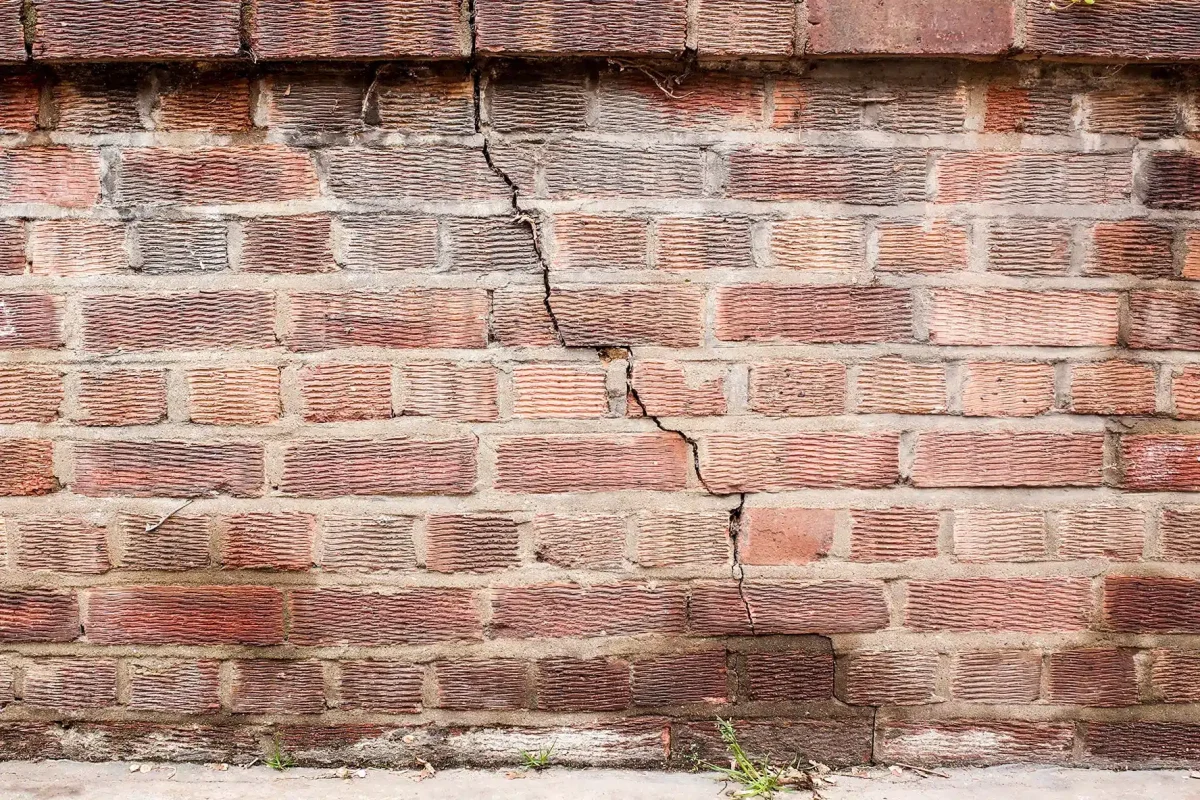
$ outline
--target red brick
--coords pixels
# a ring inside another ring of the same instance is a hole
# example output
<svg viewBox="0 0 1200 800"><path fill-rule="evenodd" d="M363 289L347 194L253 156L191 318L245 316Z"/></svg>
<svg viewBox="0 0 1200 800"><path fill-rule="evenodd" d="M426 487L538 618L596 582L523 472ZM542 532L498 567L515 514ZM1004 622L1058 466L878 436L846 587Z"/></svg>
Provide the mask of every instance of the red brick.
<svg viewBox="0 0 1200 800"><path fill-rule="evenodd" d="M718 288L717 293L716 337L721 341L840 343L864 343L908 340L911 336L912 299L907 290L882 287L804 287L754 285Z"/></svg>
<svg viewBox="0 0 1200 800"><path fill-rule="evenodd" d="M753 129L761 124L765 97L762 79L753 76L704 72L690 76L676 93L665 94L649 76L635 70L601 74L599 89L597 126L603 131L640 132L666 130L712 130L721 131Z"/></svg>
<svg viewBox="0 0 1200 800"><path fill-rule="evenodd" d="M733 56L790 57L793 53L793 32L795 25L796 8L790 0L701 0L697 14L697 50L705 56Z"/></svg>
<svg viewBox="0 0 1200 800"><path fill-rule="evenodd" d="M244 76L219 72L199 72L180 76L173 82L163 86L156 98L157 107L152 114L155 129L168 131L181 130L193 131L234 132L249 130L252 126L250 106L250 81Z"/></svg>
<svg viewBox="0 0 1200 800"><path fill-rule="evenodd" d="M6 466L0 480L0 496L21 496L50 494L59 488L53 469L53 443L45 440L15 439L0 439L0 462Z"/></svg>
<svg viewBox="0 0 1200 800"><path fill-rule="evenodd" d="M962 401L962 409L965 416L1010 417L1037 416L1052 410L1055 401L1054 370L1051 364L1010 362L972 362L967 365Z"/></svg>
<svg viewBox="0 0 1200 800"><path fill-rule="evenodd" d="M446 661L436 663L437 691L437 707L453 710L503 710L523 708L526 704L526 686L528 669L526 663L518 660L497 659L488 661Z"/></svg>
<svg viewBox="0 0 1200 800"><path fill-rule="evenodd" d="M327 515L324 519L324 529L319 563L323 570L346 571L412 570L417 566L412 534L414 518L395 516L354 517Z"/></svg>
<svg viewBox="0 0 1200 800"><path fill-rule="evenodd" d="M447 74L418 69L409 69L400 74L381 75L376 96L381 128L413 133L456 134L471 134L475 131L474 84L464 70L452 71Z"/></svg>
<svg viewBox="0 0 1200 800"><path fill-rule="evenodd" d="M580 659L572 658L550 658L537 661L537 706L540 711L616 711L630 707L633 703L630 685L630 665L622 661L603 658Z"/></svg>
<svg viewBox="0 0 1200 800"><path fill-rule="evenodd" d="M304 405L303 416L307 422L341 422L358 420L387 419L392 416L391 381L391 366L386 364L324 363L303 367L299 373L300 390Z"/></svg>
<svg viewBox="0 0 1200 800"><path fill-rule="evenodd" d="M57 370L33 365L13 365L0 368L0 423L7 424L26 422L47 423L57 419L64 394L62 377Z"/></svg>
<svg viewBox="0 0 1200 800"><path fill-rule="evenodd" d="M971 486L1099 486L1102 482L1103 458L1103 435L1098 433L1076 433L1060 434L1035 432L1003 433L959 431L955 432L924 432L919 435L916 459L911 479L917 487Z"/></svg>
<svg viewBox="0 0 1200 800"><path fill-rule="evenodd" d="M1133 509L1103 507L1099 508L1070 509L1060 512L1057 530L1059 557L1072 559L1102 558L1123 561L1137 561L1141 559L1143 550L1145 523L1141 512Z"/></svg>
<svg viewBox="0 0 1200 800"><path fill-rule="evenodd" d="M824 558L832 546L837 512L825 509L793 508L759 508L746 509L738 539L739 563L754 565L800 565Z"/></svg>
<svg viewBox="0 0 1200 800"><path fill-rule="evenodd" d="M719 492L762 491L781 491L790 489L844 487L879 488L891 485L898 479L899 434L889 433L859 434L849 433L738 434L709 434L703 440L700 469L709 490Z"/></svg>
<svg viewBox="0 0 1200 800"><path fill-rule="evenodd" d="M624 490L675 491L685 488L691 455L687 444L679 435L663 434L525 436L504 437L496 441L496 471L495 487L501 491L533 493L617 491Z"/></svg>
<svg viewBox="0 0 1200 800"><path fill-rule="evenodd" d="M235 713L280 714L313 714L322 712L325 707L323 670L319 661L290 661L258 659L232 662L232 687L231 710Z"/></svg>
<svg viewBox="0 0 1200 800"><path fill-rule="evenodd" d="M635 392L629 411L630 416L646 414L657 417L685 417L720 416L726 413L724 382L725 367L716 365L709 366L701 363L644 361L635 361L632 377L632 387Z"/></svg>
<svg viewBox="0 0 1200 800"><path fill-rule="evenodd" d="M1159 522L1160 548L1165 559L1174 562L1191 562L1200 561L1200 510L1192 508L1169 508L1163 510Z"/></svg>
<svg viewBox="0 0 1200 800"><path fill-rule="evenodd" d="M1042 657L1037 651L997 650L958 653L955 657L951 692L956 700L985 703L1032 703L1040 697Z"/></svg>
<svg viewBox="0 0 1200 800"><path fill-rule="evenodd" d="M648 225L645 219L611 216L574 214L563 214L554 217L554 234L555 250L551 265L553 270L622 269L645 269L647 265L647 253L649 234Z"/></svg>
<svg viewBox="0 0 1200 800"><path fill-rule="evenodd" d="M654 257L656 267L661 270L727 269L749 268L753 266L750 223L746 220L706 217L665 217L658 220L656 226L656 251Z"/></svg>
<svg viewBox="0 0 1200 800"><path fill-rule="evenodd" d="M445 220L443 224L444 240L442 244L443 252L450 261L450 269L455 272L541 272L541 266L530 226L514 219L504 217L500 218L464 218Z"/></svg>
<svg viewBox="0 0 1200 800"><path fill-rule="evenodd" d="M843 700L852 705L920 705L938 701L936 686L940 658L937 653L895 651L853 652L845 662Z"/></svg>
<svg viewBox="0 0 1200 800"><path fill-rule="evenodd" d="M989 232L988 259L990 271L1018 275L1064 275L1070 267L1071 233L1068 227L1061 222L1036 220L1010 220L994 223Z"/></svg>
<svg viewBox="0 0 1200 800"><path fill-rule="evenodd" d="M1151 674L1153 687L1158 699L1167 703L1194 703L1200 701L1200 653L1193 651L1184 651L1161 649L1151 650L1152 660Z"/></svg>
<svg viewBox="0 0 1200 800"><path fill-rule="evenodd" d="M136 570L170 570L177 571L208 568L210 562L211 537L208 517L176 513L164 521L165 512L158 514L122 514L118 516L115 527L121 553L116 561L122 568Z"/></svg>
<svg viewBox="0 0 1200 800"><path fill-rule="evenodd" d="M934 289L929 324L929 342L940 345L1035 346L1081 347L1086 346L1111 346L1117 343L1118 297L1114 294L1066 291L978 290Z"/></svg>
<svg viewBox="0 0 1200 800"><path fill-rule="evenodd" d="M1104 58L1172 60L1193 59L1200 57L1200 33L1194 27L1193 9L1188 4L1166 3L1145 3L1138 0L1113 0L1103 6L1074 9L1065 15L1036 0L1026 0L1028 52L1060 56L1080 56Z"/></svg>
<svg viewBox="0 0 1200 800"><path fill-rule="evenodd" d="M569 69L562 76L531 73L510 72L490 75L482 90L487 126L496 131L534 133L557 133L583 130L587 127L588 95L585 76Z"/></svg>
<svg viewBox="0 0 1200 800"><path fill-rule="evenodd" d="M316 523L313 515L297 513L250 512L227 517L225 521L226 528L221 544L221 559L225 569L259 569L305 571L313 564L312 549Z"/></svg>
<svg viewBox="0 0 1200 800"><path fill-rule="evenodd" d="M89 658L44 658L31 661L25 668L23 703L29 707L49 709L56 711L101 708L117 705L117 661L109 659Z"/></svg>
<svg viewBox="0 0 1200 800"><path fill-rule="evenodd" d="M566 568L616 569L621 568L624 556L626 536L626 523L621 517L610 515L573 516L549 514L539 514L533 520L538 560Z"/></svg>
<svg viewBox="0 0 1200 800"><path fill-rule="evenodd" d="M1048 700L1053 703L1077 704L1094 707L1108 707L1133 705L1138 703L1138 689L1132 650L1094 648L1051 653L1048 660Z"/></svg>
<svg viewBox="0 0 1200 800"><path fill-rule="evenodd" d="M1123 486L1128 489L1143 491L1189 491L1200 488L1200 436L1190 435L1149 434L1122 436L1120 442L1120 456L1123 467Z"/></svg>
<svg viewBox="0 0 1200 800"><path fill-rule="evenodd" d="M237 57L240 47L239 32L240 6L236 0L194 0L183 10L168 0L109 0L100 14L87 0L38 0L33 56L40 60L57 61L202 60Z"/></svg>
<svg viewBox="0 0 1200 800"><path fill-rule="evenodd" d="M967 269L968 247L967 231L964 225L940 219L911 222L883 220L878 225L878 252L876 270L888 272L942 272L963 270Z"/></svg>
<svg viewBox="0 0 1200 800"><path fill-rule="evenodd" d="M310 156L306 152L273 145L260 145L255 147L215 147L186 150L159 148L136 148L123 150L119 193L123 202L139 204L172 203L186 205L207 205L289 201L317 198L318 182Z"/></svg>
<svg viewBox="0 0 1200 800"><path fill-rule="evenodd" d="M1107 627L1113 631L1135 633L1195 633L1200 630L1200 582L1183 577L1123 576L1106 576L1104 584L1104 614Z"/></svg>
<svg viewBox="0 0 1200 800"><path fill-rule="evenodd" d="M509 186L490 169L480 150L460 147L415 146L384 149L355 147L325 150L329 172L328 185L334 196L348 201L409 200L441 201L458 200L508 200Z"/></svg>
<svg viewBox="0 0 1200 800"><path fill-rule="evenodd" d="M1072 369L1071 410L1077 413L1105 415L1153 415L1156 407L1156 378L1154 366L1150 365L1118 361L1074 365Z"/></svg>
<svg viewBox="0 0 1200 800"><path fill-rule="evenodd" d="M1185 257L1182 272L1182 278L1194 280L1200 279L1200 229L1193 229L1185 232Z"/></svg>
<svg viewBox="0 0 1200 800"><path fill-rule="evenodd" d="M741 584L731 580L718 583L701 583L693 586L689 612L692 632L697 635L774 635L858 633L880 630L888 626L888 612L881 583L832 580L811 582L791 581L770 582L756 579Z"/></svg>
<svg viewBox="0 0 1200 800"><path fill-rule="evenodd" d="M137 223L133 230L134 265L139 272L152 275L194 272L220 272L228 269L226 223L219 220L201 220L163 221L144 221Z"/></svg>
<svg viewBox="0 0 1200 800"><path fill-rule="evenodd" d="M851 560L863 562L891 562L938 557L939 514L936 510L915 508L888 508L876 510L854 510L850 511L851 527Z"/></svg>
<svg viewBox="0 0 1200 800"><path fill-rule="evenodd" d="M1200 369L1193 366L1185 366L1181 372L1172 376L1172 392L1174 400L1174 417L1181 419L1200 419Z"/></svg>
<svg viewBox="0 0 1200 800"><path fill-rule="evenodd" d="M85 349L98 352L171 350L272 348L276 346L273 297L265 292L237 291L212 291L183 294L133 295L95 295L82 297L83 341Z"/></svg>
<svg viewBox="0 0 1200 800"><path fill-rule="evenodd" d="M726 703L728 698L725 650L715 651L663 656L634 662L632 669L632 690L634 704L641 706L659 706L692 703Z"/></svg>
<svg viewBox="0 0 1200 800"><path fill-rule="evenodd" d="M1024 133L1036 135L1065 134L1073 130L1071 92L1038 86L1020 87L1001 84L988 85L985 99L986 107L984 123L984 130L988 132L1009 133Z"/></svg>
<svg viewBox="0 0 1200 800"><path fill-rule="evenodd" d="M384 60L400 58L451 58L465 55L467 51L458 6L449 0L345 0L314 2L299 0L258 0L251 30L251 49L256 57L269 60Z"/></svg>
<svg viewBox="0 0 1200 800"><path fill-rule="evenodd" d="M339 708L392 713L417 713L422 707L422 694L423 670L420 665L377 661L349 661L340 663Z"/></svg>
<svg viewBox="0 0 1200 800"><path fill-rule="evenodd" d="M425 416L466 421L492 421L498 418L498 388L495 368L489 364L412 363L401 366L400 371L403 382L402 398L399 402L400 413L411 416Z"/></svg>
<svg viewBox="0 0 1200 800"><path fill-rule="evenodd" d="M326 498L342 495L467 494L473 490L476 476L476 441L473 437L437 440L423 440L397 437L391 438L301 441L287 446L283 454L283 477L279 488L282 492L296 496Z"/></svg>
<svg viewBox="0 0 1200 800"><path fill-rule="evenodd" d="M770 243L773 265L778 268L800 270L860 270L865 268L866 249L864 225L861 220L847 219L820 219L793 218L775 221L770 224Z"/></svg>
<svg viewBox="0 0 1200 800"><path fill-rule="evenodd" d="M684 0L640 0L636 3L590 3L583 6L562 0L483 0L476 9L477 48L482 52L507 55L586 54L621 55L669 54L683 51L686 21Z"/></svg>
<svg viewBox="0 0 1200 800"><path fill-rule="evenodd" d="M290 642L298 646L325 646L342 645L381 647L394 645L427 644L445 641L482 639L482 630L473 592L467 589L437 588L405 589L386 594L339 588L297 589L292 592Z"/></svg>
<svg viewBox="0 0 1200 800"><path fill-rule="evenodd" d="M779 74L775 81L773 127L781 129L850 130L864 126L864 104L860 101L865 95L862 86L855 82L823 80Z"/></svg>
<svg viewBox="0 0 1200 800"><path fill-rule="evenodd" d="M947 719L917 720L880 719L876 726L876 745L878 756L884 762L937 765L983 765L1028 762L1044 764L1070 761L1075 735L1075 723L1071 721L1045 721L970 719Z"/></svg>
<svg viewBox="0 0 1200 800"><path fill-rule="evenodd" d="M243 224L239 267L241 271L256 273L321 273L336 270L331 241L331 221L326 216L300 216L295 217L250 219Z"/></svg>
<svg viewBox="0 0 1200 800"><path fill-rule="evenodd" d="M587 419L607 416L609 410L605 372L599 368L569 364L531 364L514 365L511 373L513 389L513 415L518 418L535 419Z"/></svg>
<svg viewBox="0 0 1200 800"><path fill-rule="evenodd" d="M193 423L215 425L260 425L277 421L281 412L279 386L279 369L274 366L252 366L226 369L194 369L187 372L189 399L189 418Z"/></svg>
<svg viewBox="0 0 1200 800"><path fill-rule="evenodd" d="M1014 35L1014 11L1010 0L987 0L974 6L968 14L954 0L922 0L916 3L891 0L870 3L859 0L814 0L808 8L808 38L806 51L815 54L859 54L984 55L1005 53L1012 46Z"/></svg>
<svg viewBox="0 0 1200 800"><path fill-rule="evenodd" d="M14 560L10 566L25 570L45 570L81 574L101 574L108 571L110 566L104 526L84 519L56 515L52 516L24 517L8 520L10 526L14 521L18 537Z"/></svg>
<svg viewBox="0 0 1200 800"><path fill-rule="evenodd" d="M1052 196L1057 203L1112 203L1127 200L1131 190L1131 161L1127 153L1031 153L953 152L940 155L937 164L938 185L936 200L941 203L988 202L1015 203L1038 203Z"/></svg>
<svg viewBox="0 0 1200 800"><path fill-rule="evenodd" d="M87 613L85 627L90 642L103 645L153 645L160 644L207 645L236 644L265 646L283 643L283 597L276 588L239 586L134 586L87 589Z"/></svg>
<svg viewBox="0 0 1200 800"><path fill-rule="evenodd" d="M17 73L0 77L0 131L7 133L25 133L36 130L40 98L40 88L35 75L24 73ZM5 51L9 49L11 35L15 26L9 26L0 37L0 58L4 57Z"/></svg>
<svg viewBox="0 0 1200 800"><path fill-rule="evenodd" d="M728 197L741 199L823 201L867 205L884 205L925 199L926 155L921 151L872 149L840 149L783 146L765 149L759 148L735 150L729 157Z"/></svg>
<svg viewBox="0 0 1200 800"><path fill-rule="evenodd" d="M858 413L938 414L947 411L947 388L946 367L942 364L909 362L899 358L884 358L863 364L860 368L856 383L859 397L857 409Z"/></svg>
<svg viewBox="0 0 1200 800"><path fill-rule="evenodd" d="M26 224L20 220L0 220L0 275L20 275L25 273L27 268L25 251L26 247Z"/></svg>
<svg viewBox="0 0 1200 800"><path fill-rule="evenodd" d="M1146 166L1145 204L1151 208L1172 209L1200 209L1200 159L1191 153L1162 151L1150 154Z"/></svg>
<svg viewBox="0 0 1200 800"><path fill-rule="evenodd" d="M829 700L833 698L834 677L834 662L831 652L808 652L798 649L790 649L783 652L746 653L746 675L749 682L749 700L776 702Z"/></svg>
<svg viewBox="0 0 1200 800"><path fill-rule="evenodd" d="M897 83L889 86L886 93L887 101L879 104L877 122L880 128L891 131L929 134L945 132L959 132L964 129L967 111L967 93L963 84L942 82L934 80L927 83Z"/></svg>
<svg viewBox="0 0 1200 800"><path fill-rule="evenodd" d="M0 608L4 613L0 615L0 642L69 642L80 636L79 612L74 592L65 593L42 589L0 591Z"/></svg>
<svg viewBox="0 0 1200 800"><path fill-rule="evenodd" d="M1152 291L1132 291L1129 298L1130 324L1127 343L1130 348L1141 349L1200 349L1200 295L1180 292Z"/></svg>
<svg viewBox="0 0 1200 800"><path fill-rule="evenodd" d="M647 585L632 583L615 583L584 587L562 584L494 589L492 627L497 637L543 638L613 636L655 633L682 633L686 622L685 592L682 586L669 584Z"/></svg>
<svg viewBox="0 0 1200 800"><path fill-rule="evenodd" d="M639 517L636 556L637 563L645 567L668 567L695 564L728 564L730 556L730 518L727 512L674 512L665 510L644 513Z"/></svg>
<svg viewBox="0 0 1200 800"><path fill-rule="evenodd" d="M283 131L307 141L308 136L359 131L364 127L364 102L369 80L364 69L359 68L331 71L311 71L302 69L287 70L269 74L264 78L262 95L267 127Z"/></svg>
<svg viewBox="0 0 1200 800"><path fill-rule="evenodd" d="M79 374L78 402L79 410L75 420L80 424L94 426L149 425L162 421L166 415L166 386L165 373L160 370L119 369L100 372L83 372Z"/></svg>
<svg viewBox="0 0 1200 800"><path fill-rule="evenodd" d="M1171 278L1174 273L1174 233L1172 229L1138 220L1127 220L1119 222L1098 222L1092 230L1091 248L1084 266L1084 275L1131 275L1144 278Z"/></svg>
<svg viewBox="0 0 1200 800"><path fill-rule="evenodd" d="M125 231L122 225L78 220L43 220L30 223L30 238L27 255L30 273L38 275L70 277L119 273L128 269L125 248Z"/></svg>
<svg viewBox="0 0 1200 800"><path fill-rule="evenodd" d="M110 132L139 131L143 128L137 102L138 90L142 75L137 72L118 69L106 72L103 78L82 72L65 73L66 80L61 80L52 86L52 97L57 118L54 126L57 130L85 132Z"/></svg>
<svg viewBox="0 0 1200 800"><path fill-rule="evenodd" d="M364 215L340 216L337 227L341 250L340 259L344 268L351 271L382 272L413 270L432 270L438 267L438 221L434 217L410 215L369 216Z"/></svg>
<svg viewBox="0 0 1200 800"><path fill-rule="evenodd" d="M191 757L211 763L226 763L253 758L261 749L254 727L227 723L209 724L194 724L141 721L99 722L78 722L72 723L80 736L86 737L95 756L102 759L135 761L150 757L162 758L174 753L186 753Z"/></svg>
<svg viewBox="0 0 1200 800"><path fill-rule="evenodd" d="M569 346L582 347L653 345L669 347L699 346L702 337L704 294L698 287L680 286L552 289L550 301L563 338Z"/></svg>
<svg viewBox="0 0 1200 800"><path fill-rule="evenodd" d="M559 343L547 306L545 294L541 287L510 286L497 289L492 293L492 332L497 342L504 346L521 347L553 346Z"/></svg>
<svg viewBox="0 0 1200 800"><path fill-rule="evenodd" d="M287 338L289 348L300 352L351 347L422 348L469 348L486 346L487 292L474 289L407 289L402 292L307 292L294 294L291 299L291 330Z"/></svg>
<svg viewBox="0 0 1200 800"><path fill-rule="evenodd" d="M967 578L936 581L917 580L909 582L905 625L913 631L1008 631L1031 632L1074 631L1087 629L1092 613L1092 596L1090 579L1061 576L1061 578Z"/></svg>
<svg viewBox="0 0 1200 800"><path fill-rule="evenodd" d="M1153 765L1184 766L1192 763L1200 746L1200 726L1185 722L1162 722L1135 720L1126 722L1108 722L1096 721L1087 723L1087 753L1102 760L1106 764L1149 766Z"/></svg>
<svg viewBox="0 0 1200 800"><path fill-rule="evenodd" d="M0 201L8 204L21 203L43 203L70 208L88 208L100 201L100 167L98 151L74 150L63 147L32 147L26 148L6 149L0 153Z"/></svg>
<svg viewBox="0 0 1200 800"><path fill-rule="evenodd" d="M475 514L471 515L440 515L430 516L427 523L426 544L426 569L446 573L494 571L516 566L518 562L518 532L516 524L511 517L492 515Z"/></svg>
<svg viewBox="0 0 1200 800"><path fill-rule="evenodd" d="M75 492L88 496L183 497L224 494L242 497L253 497L261 495L264 472L264 452L262 443L246 442L209 443L188 441L142 440L138 441L81 441L75 443L75 479L72 487Z"/></svg>
<svg viewBox="0 0 1200 800"><path fill-rule="evenodd" d="M839 363L825 362L777 361L760 364L752 364L750 370L749 406L752 411L769 416L820 416L841 414L845 411L846 395L846 367Z"/></svg>
<svg viewBox="0 0 1200 800"><path fill-rule="evenodd" d="M0 349L55 349L62 347L62 298L43 294L10 294L0 294Z"/></svg>
<svg viewBox="0 0 1200 800"><path fill-rule="evenodd" d="M954 552L957 560L963 562L1017 562L1045 560L1047 555L1045 513L1038 511L1020 511L989 509L963 509L954 512Z"/></svg>
<svg viewBox="0 0 1200 800"><path fill-rule="evenodd" d="M187 714L203 714L214 713L220 710L219 687L219 662L214 660L184 661L137 660L131 663L129 670L129 699L127 705L131 710Z"/></svg>

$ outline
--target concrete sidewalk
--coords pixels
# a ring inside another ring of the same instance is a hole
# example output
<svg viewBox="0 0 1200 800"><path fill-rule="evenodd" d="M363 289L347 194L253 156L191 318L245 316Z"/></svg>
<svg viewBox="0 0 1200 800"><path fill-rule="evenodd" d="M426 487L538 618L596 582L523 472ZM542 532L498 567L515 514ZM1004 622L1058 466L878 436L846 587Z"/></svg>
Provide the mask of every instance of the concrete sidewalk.
<svg viewBox="0 0 1200 800"><path fill-rule="evenodd" d="M480 797L513 800L716 800L724 796L724 786L712 776L680 773L553 769L537 774L514 770L479 771L449 770L421 779L419 773L371 770L341 778L335 770L294 769L281 773L262 767L217 769L199 765L146 765L133 772L126 763L88 764L69 762L0 762L0 798L7 800L343 800L455 800ZM822 792L827 800L1129 800L1133 798L1200 800L1200 782L1185 771L1119 772L1016 766L984 769L943 770L948 777L920 777L907 772L899 777L881 769L867 770L867 777L837 776L837 786ZM809 792L780 795L807 799Z"/></svg>

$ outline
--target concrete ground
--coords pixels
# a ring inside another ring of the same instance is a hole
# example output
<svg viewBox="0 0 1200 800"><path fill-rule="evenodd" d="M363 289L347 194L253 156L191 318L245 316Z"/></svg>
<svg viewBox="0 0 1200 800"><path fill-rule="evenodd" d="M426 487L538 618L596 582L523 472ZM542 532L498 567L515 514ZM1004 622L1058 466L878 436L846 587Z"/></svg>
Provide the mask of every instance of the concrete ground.
<svg viewBox="0 0 1200 800"><path fill-rule="evenodd" d="M726 787L709 775L636 771L551 769L535 775L517 770L476 771L452 770L422 777L419 773L376 770L339 772L325 769L293 769L279 774L264 767L223 769L199 765L132 765L124 763L90 764L70 762L0 762L0 798L7 800L353 800L455 800L480 797L521 800L719 800ZM837 786L822 791L826 800L1127 800L1131 798L1200 799L1200 781L1185 771L1116 772L1025 766L942 770L947 777L922 777L907 771L898 776L881 769L866 770L866 777L836 776ZM810 797L805 792L789 795L798 799Z"/></svg>

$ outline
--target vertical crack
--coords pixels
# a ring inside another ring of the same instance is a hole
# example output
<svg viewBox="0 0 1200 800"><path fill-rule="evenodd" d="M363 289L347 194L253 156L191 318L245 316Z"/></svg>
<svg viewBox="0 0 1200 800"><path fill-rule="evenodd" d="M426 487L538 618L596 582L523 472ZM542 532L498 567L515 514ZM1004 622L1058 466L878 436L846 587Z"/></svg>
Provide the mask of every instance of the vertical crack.
<svg viewBox="0 0 1200 800"><path fill-rule="evenodd" d="M606 350L616 349L624 352L626 363L626 393L644 417L665 433L679 437L686 445L690 453L694 471L701 486L709 496L720 498L738 497L738 504L729 511L728 534L732 549L732 578L736 582L739 597L746 615L751 635L756 635L752 612L744 593L745 572L738 553L738 540L747 496L745 492L720 492L713 490L705 479L701 465L699 442L683 430L667 427L657 415L650 413L634 382L636 358L632 345L620 343L601 345L576 346L569 343L553 306L553 292L550 261L545 252L540 231L540 214L536 211L522 206L520 186L498 163L493 156L490 125L484 122L483 73L484 66L475 55L475 0L468 0L468 12L472 43L471 66L475 132L482 137L482 153L487 166L507 187L513 222L529 227L536 258L541 270L543 301L556 342L563 348L591 350L602 356ZM691 66L690 62L685 69L685 77Z"/></svg>

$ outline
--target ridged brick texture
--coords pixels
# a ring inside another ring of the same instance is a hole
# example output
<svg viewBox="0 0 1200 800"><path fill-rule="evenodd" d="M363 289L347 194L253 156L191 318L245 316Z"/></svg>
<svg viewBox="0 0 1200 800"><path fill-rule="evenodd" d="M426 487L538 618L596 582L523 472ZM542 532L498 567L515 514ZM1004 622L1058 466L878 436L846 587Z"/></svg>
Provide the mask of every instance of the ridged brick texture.
<svg viewBox="0 0 1200 800"><path fill-rule="evenodd" d="M251 761L273 737L304 763L507 763L551 743L565 763L647 766L722 755L712 717L732 718L753 752L843 762L990 763L1021 759L1126 764L1194 761L1200 545L1200 319L1196 91L1173 72L1132 64L1118 71L1057 63L814 60L803 74L780 60L807 54L1000 55L1021 15L990 1L969 13L940 2L873 3L755 0L474 3L478 50L555 56L553 65L467 54L470 9L434 0L340 4L260 0L234 21L235 46L260 61L194 65L145 46L146 64L12 68L0 89L0 643L0 756ZM1025 34L1110 19L1122 37L1129 3L1103 0L1048 16L1030 6ZM38 27L95 48L120 36L68 31L53 11L84 4L37 0ZM1168 3L1142 3L1149 41L1191 17ZM176 37L193 36L204 2L169 19ZM85 21L108 27L132 4Z"/></svg>

